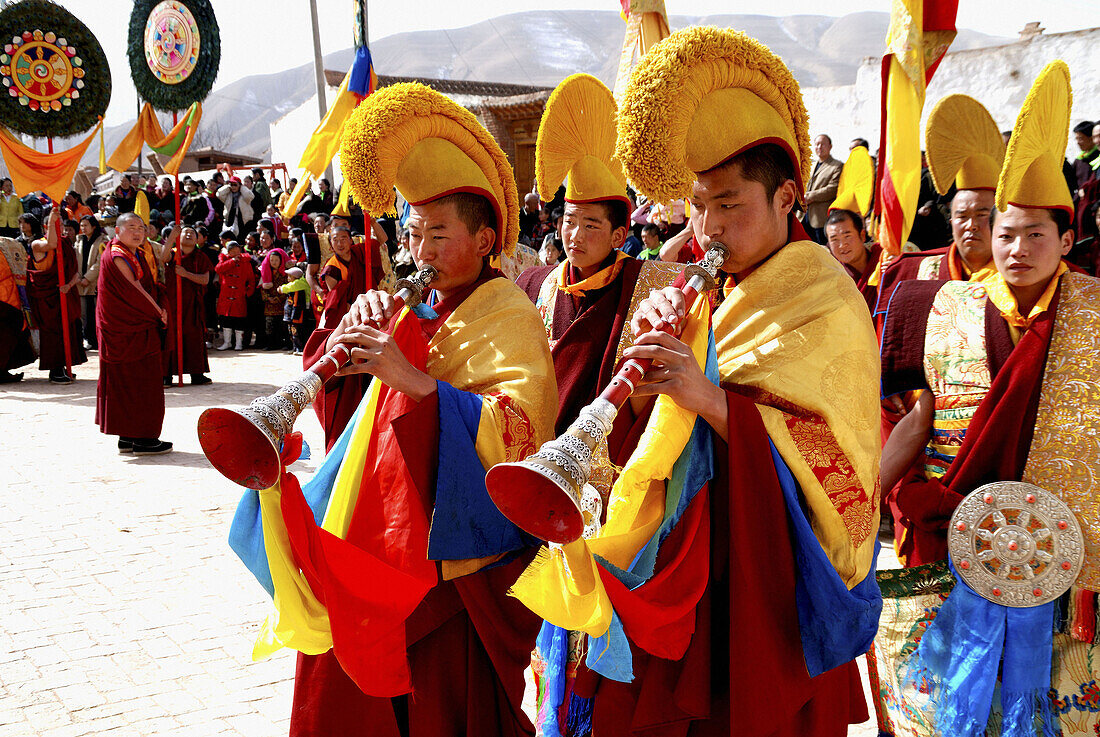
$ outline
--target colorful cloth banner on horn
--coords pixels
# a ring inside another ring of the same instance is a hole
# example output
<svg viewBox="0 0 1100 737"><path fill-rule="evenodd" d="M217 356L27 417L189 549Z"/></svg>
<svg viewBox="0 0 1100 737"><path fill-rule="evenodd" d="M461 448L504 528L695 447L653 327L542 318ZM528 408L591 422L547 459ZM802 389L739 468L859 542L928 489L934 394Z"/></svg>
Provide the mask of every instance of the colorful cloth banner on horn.
<svg viewBox="0 0 1100 737"><path fill-rule="evenodd" d="M627 25L624 37L616 80L614 87L614 94L617 100L626 87L631 73L638 60L654 45L670 35L664 0L620 0L622 8L621 14Z"/></svg>
<svg viewBox="0 0 1100 737"><path fill-rule="evenodd" d="M926 88L956 34L956 19L958 0L895 0L882 65L882 80L880 140L880 167L876 213L880 218L878 238L886 254L898 255L911 230L918 204L921 175L920 124Z"/></svg>
<svg viewBox="0 0 1100 737"><path fill-rule="evenodd" d="M176 175L182 162L192 142L202 115L201 102L195 102L189 108L186 115L165 135L152 107L148 102L144 105L135 125L118 146L107 162L111 169L122 172L126 171L140 154L143 145L147 145L156 153L171 157L164 167L165 173Z"/></svg>
<svg viewBox="0 0 1100 737"><path fill-rule="evenodd" d="M52 154L37 151L21 143L5 130L0 130L0 150L17 193L24 194L41 190L55 202L63 199L70 186L81 159L91 142L101 130L103 123L101 118L99 123L89 136L72 148Z"/></svg>

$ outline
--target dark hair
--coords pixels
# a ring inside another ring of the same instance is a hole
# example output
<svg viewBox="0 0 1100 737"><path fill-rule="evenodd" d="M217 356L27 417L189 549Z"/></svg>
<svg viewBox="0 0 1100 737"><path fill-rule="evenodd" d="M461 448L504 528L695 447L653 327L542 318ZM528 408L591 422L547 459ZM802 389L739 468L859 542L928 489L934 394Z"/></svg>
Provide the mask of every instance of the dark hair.
<svg viewBox="0 0 1100 737"><path fill-rule="evenodd" d="M264 219L260 219L257 224L258 230L265 230L271 235L274 240L275 237L275 225L270 220Z"/></svg>
<svg viewBox="0 0 1100 737"><path fill-rule="evenodd" d="M771 142L752 147L733 156L708 171L715 171L737 165L743 178L763 185L768 201L772 201L780 186L787 180L795 180L795 167L788 153L778 145Z"/></svg>
<svg viewBox="0 0 1100 737"><path fill-rule="evenodd" d="M1065 210L1060 208L1054 208L1049 210L1052 218L1056 226L1059 237L1072 230L1073 226L1073 216Z"/></svg>
<svg viewBox="0 0 1100 737"><path fill-rule="evenodd" d="M641 228L641 233L650 232L658 235L659 237L660 230L655 224L651 223L645 223Z"/></svg>
<svg viewBox="0 0 1100 737"><path fill-rule="evenodd" d="M219 235L219 240L228 239L232 240L236 238L236 234L230 229L223 229Z"/></svg>
<svg viewBox="0 0 1100 737"><path fill-rule="evenodd" d="M323 218L323 219L327 225L330 218L329 215L323 212L315 212L309 216L309 220L312 221L319 217Z"/></svg>
<svg viewBox="0 0 1100 737"><path fill-rule="evenodd" d="M1090 135L1095 124L1091 121L1086 120L1080 122L1073 128L1073 132Z"/></svg>
<svg viewBox="0 0 1100 737"><path fill-rule="evenodd" d="M70 219L66 219L62 221L63 227L67 227L72 229L75 231L79 231L79 224L77 221Z"/></svg>
<svg viewBox="0 0 1100 737"><path fill-rule="evenodd" d="M207 227L204 225L197 223L191 226L195 231L197 235L208 238L209 234Z"/></svg>
<svg viewBox="0 0 1100 737"><path fill-rule="evenodd" d="M458 192L436 199L435 203L449 203L454 206L457 216L464 224L471 235L476 234L481 227L485 227L495 231L499 240L501 236L500 229L496 222L496 213L488 199L484 195L464 192ZM498 242L497 247L503 245Z"/></svg>
<svg viewBox="0 0 1100 737"><path fill-rule="evenodd" d="M80 221L81 223L90 222L93 230L91 237L87 239L87 243L94 243L104 232L97 218L93 215L84 215Z"/></svg>
<svg viewBox="0 0 1100 737"><path fill-rule="evenodd" d="M836 224L846 221L850 222L854 227L857 233L864 231L864 225L862 217L858 214L852 211L845 209L833 209L829 211L825 226Z"/></svg>
<svg viewBox="0 0 1100 737"><path fill-rule="evenodd" d="M32 237L37 238L41 238L43 235L42 224L40 219L32 213L24 213L18 217L18 223L25 223L30 226L32 233Z"/></svg>
<svg viewBox="0 0 1100 737"><path fill-rule="evenodd" d="M618 228L625 228L629 226L630 208L623 202L616 200L612 201L607 201L602 203L606 212L606 216L610 223L612 232Z"/></svg>
<svg viewBox="0 0 1100 737"><path fill-rule="evenodd" d="M551 219L555 221L564 217L564 210L561 206L553 210L551 214Z"/></svg>
<svg viewBox="0 0 1100 737"><path fill-rule="evenodd" d="M333 228L332 228L329 234L330 239L337 233L346 233L349 238L353 240L353 237L350 228L343 226L338 226Z"/></svg>
<svg viewBox="0 0 1100 737"><path fill-rule="evenodd" d="M262 179L264 175L263 169L258 167L251 170L253 177L258 177Z"/></svg>
<svg viewBox="0 0 1100 737"><path fill-rule="evenodd" d="M862 138L855 138L851 141L857 147L861 147L865 148L869 150L869 143L866 139Z"/></svg>

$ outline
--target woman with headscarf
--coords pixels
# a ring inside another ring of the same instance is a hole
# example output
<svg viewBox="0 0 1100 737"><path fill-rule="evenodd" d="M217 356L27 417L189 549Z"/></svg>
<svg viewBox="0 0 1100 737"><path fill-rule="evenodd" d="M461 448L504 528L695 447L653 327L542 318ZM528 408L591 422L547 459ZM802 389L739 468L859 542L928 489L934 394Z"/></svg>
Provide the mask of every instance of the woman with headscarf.
<svg viewBox="0 0 1100 737"><path fill-rule="evenodd" d="M287 282L286 269L289 258L282 248L272 248L267 252L261 265L261 287L267 343L265 350L278 350L286 347L287 339L283 317L286 296L278 289Z"/></svg>

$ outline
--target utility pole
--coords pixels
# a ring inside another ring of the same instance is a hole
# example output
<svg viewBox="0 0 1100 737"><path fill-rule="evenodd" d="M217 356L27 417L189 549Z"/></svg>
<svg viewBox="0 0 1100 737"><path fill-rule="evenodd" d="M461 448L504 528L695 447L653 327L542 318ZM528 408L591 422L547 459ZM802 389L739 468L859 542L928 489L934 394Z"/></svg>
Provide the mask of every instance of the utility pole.
<svg viewBox="0 0 1100 737"><path fill-rule="evenodd" d="M319 113L319 120L323 120L327 112L327 105L325 91L326 86L323 61L321 51L317 5L317 0L310 0L310 6L314 55L314 62ZM324 173L330 184L333 180L331 162Z"/></svg>

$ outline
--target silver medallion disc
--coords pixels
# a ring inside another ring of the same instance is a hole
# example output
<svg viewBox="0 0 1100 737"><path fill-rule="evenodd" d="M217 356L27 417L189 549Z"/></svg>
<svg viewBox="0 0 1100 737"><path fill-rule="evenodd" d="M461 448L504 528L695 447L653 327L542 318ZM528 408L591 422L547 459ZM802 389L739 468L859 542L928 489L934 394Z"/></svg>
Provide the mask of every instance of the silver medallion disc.
<svg viewBox="0 0 1100 737"><path fill-rule="evenodd" d="M1084 558L1083 536L1075 515L1061 499L1037 486L1022 482L997 482L980 487L965 497L952 516L948 530L948 552L957 574L972 590L988 600L1008 607L1033 607L1056 599L1074 583L1082 567Z"/></svg>

